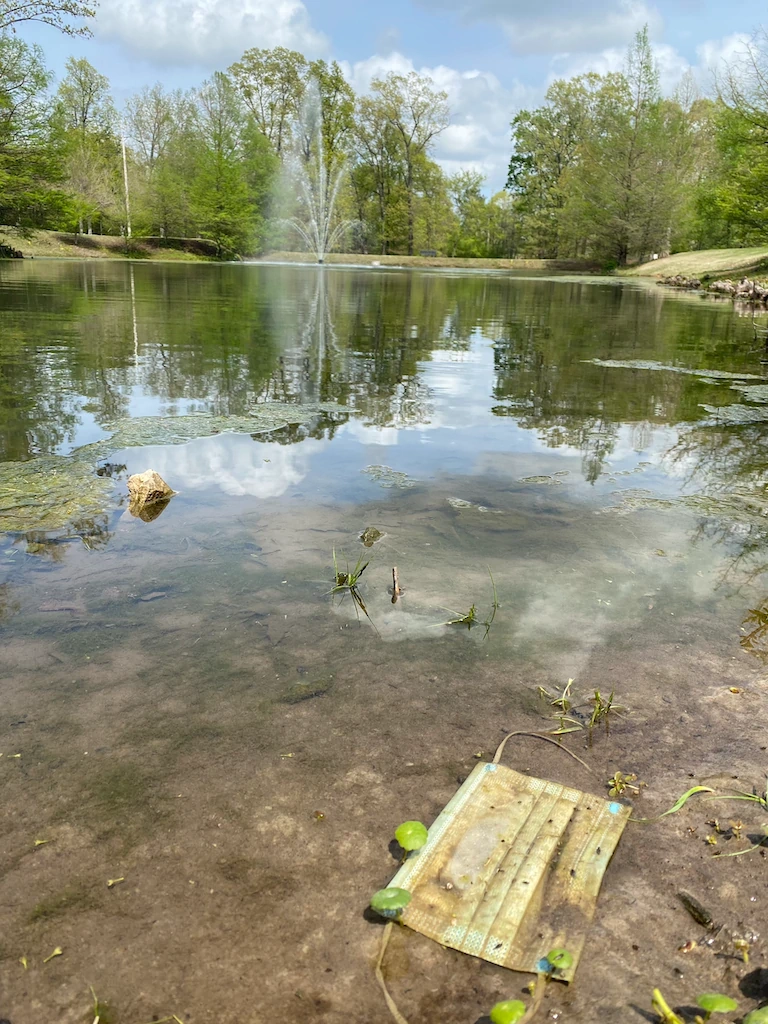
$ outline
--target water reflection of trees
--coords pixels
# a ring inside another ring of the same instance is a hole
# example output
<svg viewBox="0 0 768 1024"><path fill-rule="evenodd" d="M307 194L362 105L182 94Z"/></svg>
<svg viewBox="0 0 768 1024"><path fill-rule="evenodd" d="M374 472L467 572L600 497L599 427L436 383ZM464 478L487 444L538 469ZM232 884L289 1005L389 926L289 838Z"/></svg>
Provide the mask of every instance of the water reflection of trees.
<svg viewBox="0 0 768 1024"><path fill-rule="evenodd" d="M611 368L584 361L594 358L645 358L727 369L743 364L752 343L749 327L721 305L682 303L656 292L624 287L529 279L512 281L504 276L381 272L286 267L259 268L226 266L41 264L1 271L0 280L15 284L4 291L4 342L0 356L0 459L22 459L70 442L85 411L102 425L125 415L131 394L149 396L164 414L191 410L220 415L246 415L262 402L339 402L353 407L367 422L383 427L427 422L434 410L427 367L438 354L468 351L476 334L494 342L494 367L489 389L493 412L539 434L547 446L572 446L583 453L585 476L594 480L616 444L620 425L628 425L638 446L647 445L658 425L700 420L703 383L694 376ZM336 421L313 420L313 431L333 430Z"/></svg>

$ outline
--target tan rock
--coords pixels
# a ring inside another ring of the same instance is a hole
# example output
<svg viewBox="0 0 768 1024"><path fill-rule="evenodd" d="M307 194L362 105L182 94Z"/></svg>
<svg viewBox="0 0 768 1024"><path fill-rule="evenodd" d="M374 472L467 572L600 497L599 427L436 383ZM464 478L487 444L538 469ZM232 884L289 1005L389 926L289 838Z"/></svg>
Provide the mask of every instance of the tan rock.
<svg viewBox="0 0 768 1024"><path fill-rule="evenodd" d="M156 471L148 470L142 473L132 475L128 480L128 486L130 497L129 511L132 515L145 521L150 521L159 515L175 492Z"/></svg>

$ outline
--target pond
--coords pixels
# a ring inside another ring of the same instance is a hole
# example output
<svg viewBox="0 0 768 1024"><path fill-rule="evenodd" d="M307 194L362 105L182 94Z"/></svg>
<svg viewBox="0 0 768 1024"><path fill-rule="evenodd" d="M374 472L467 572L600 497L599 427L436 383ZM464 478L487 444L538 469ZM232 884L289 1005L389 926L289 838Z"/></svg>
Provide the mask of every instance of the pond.
<svg viewBox="0 0 768 1024"><path fill-rule="evenodd" d="M432 822L480 758L490 757L507 730L556 731L594 775L549 745L521 737L504 755L514 768L604 794L615 771L638 775L637 816L654 817L695 784L726 792L764 786L768 634L768 367L759 329L725 302L618 279L277 266L38 261L0 264L0 793L1 1016L16 1024L91 1021L94 990L120 1024L177 1017L187 1024L387 1021L389 1015L373 974L382 928L365 907L398 868L389 844L400 821ZM654 825L630 824L608 870L575 983L547 992L547 1010L577 1022L642 1020L657 984L673 1004L690 1004L701 991L731 991L746 1009L766 998L762 930L768 911L763 851L723 858L759 842L766 812L759 802L690 803ZM410 1024L476 1024L498 998L520 998L528 979L397 929L388 953L387 983ZM156 469L178 493L148 522L128 510L127 477ZM702 931L676 897L681 888L696 894L723 928L715 943L683 951ZM595 690L621 707L590 730ZM334 579L364 565L357 600ZM567 715L554 702L573 679ZM750 966L743 963L738 940L751 944Z"/></svg>

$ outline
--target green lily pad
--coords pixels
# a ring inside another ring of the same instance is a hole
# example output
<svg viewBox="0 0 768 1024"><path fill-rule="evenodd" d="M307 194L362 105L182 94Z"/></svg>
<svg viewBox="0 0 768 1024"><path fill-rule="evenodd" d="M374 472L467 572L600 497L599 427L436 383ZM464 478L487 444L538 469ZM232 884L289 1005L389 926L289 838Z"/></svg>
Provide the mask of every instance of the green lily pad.
<svg viewBox="0 0 768 1024"><path fill-rule="evenodd" d="M427 841L428 837L428 830L420 821L406 821L395 830L395 837L397 841L404 850L409 852L421 849Z"/></svg>
<svg viewBox="0 0 768 1024"><path fill-rule="evenodd" d="M508 1000L496 1003L491 1010L489 1016L492 1024L517 1024L525 1014L527 1010L525 1003L519 1000Z"/></svg>
<svg viewBox="0 0 768 1024"><path fill-rule="evenodd" d="M409 891L395 887L390 887L378 891L371 897L370 904L371 908L382 916L391 919L396 919L410 902L412 897Z"/></svg>
<svg viewBox="0 0 768 1024"><path fill-rule="evenodd" d="M718 993L706 993L699 996L696 1001L698 1006L709 1014L714 1013L726 1013L734 1011L738 1008L737 1002L728 996Z"/></svg>

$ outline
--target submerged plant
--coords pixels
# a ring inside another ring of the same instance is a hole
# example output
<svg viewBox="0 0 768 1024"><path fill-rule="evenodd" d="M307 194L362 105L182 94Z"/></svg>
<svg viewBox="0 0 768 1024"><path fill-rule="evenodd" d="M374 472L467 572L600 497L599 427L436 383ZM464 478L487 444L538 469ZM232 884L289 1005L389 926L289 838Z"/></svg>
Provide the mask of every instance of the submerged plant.
<svg viewBox="0 0 768 1024"><path fill-rule="evenodd" d="M475 604L472 605L466 614L462 615L458 613L454 613L457 617L446 622L445 625L466 625L468 630L478 623L477 614L477 610Z"/></svg>
<svg viewBox="0 0 768 1024"><path fill-rule="evenodd" d="M614 700L615 696L615 690L612 690L608 697L603 697L597 688L591 700L593 706L593 710L589 722L590 737L593 728L601 722L605 722L605 732L609 733L609 724L611 714L618 714L626 709L622 705L615 704Z"/></svg>
<svg viewBox="0 0 768 1024"><path fill-rule="evenodd" d="M525 1015L527 1011L526 1004L519 1000L509 1000L496 1003L492 1008L489 1014L490 1021L494 1024L517 1024Z"/></svg>
<svg viewBox="0 0 768 1024"><path fill-rule="evenodd" d="M615 689L605 698L597 688L591 698L579 700L575 699L572 692L574 679L570 678L561 692L553 694L540 685L538 691L541 698L547 701L550 707L556 709L551 715L558 723L558 727L550 732L550 735L557 736L588 729L590 746L592 741L592 731L595 725L604 722L606 731L609 732L609 720L611 715L617 715L629 709L615 702ZM591 713L585 710L591 705Z"/></svg>
<svg viewBox="0 0 768 1024"><path fill-rule="evenodd" d="M420 821L406 821L397 828L394 834L397 841L406 854L420 850L426 844L428 837L428 830Z"/></svg>
<svg viewBox="0 0 768 1024"><path fill-rule="evenodd" d="M477 607L474 602L465 614L449 609L455 617L439 625L465 625L469 631L476 625L481 624L485 626L484 640L488 637L499 607L498 596L494 579L489 567L488 569L492 590L492 603L491 608L485 620L479 618Z"/></svg>
<svg viewBox="0 0 768 1024"><path fill-rule="evenodd" d="M702 786L695 786L687 791L669 808L656 817L651 818L629 819L634 822L639 823L654 823L669 815L676 813L684 806L691 797L699 793L713 793L714 791L710 787Z"/></svg>
<svg viewBox="0 0 768 1024"><path fill-rule="evenodd" d="M702 1024L710 1019L713 1013L729 1013L735 1011L738 1007L737 1002L728 996L718 993L706 993L699 996L696 1001L698 1006L705 1011L704 1018L697 1016L696 1020Z"/></svg>
<svg viewBox="0 0 768 1024"><path fill-rule="evenodd" d="M354 568L350 569L348 561L344 572L339 567L335 549L333 550L334 580L330 595L343 595L349 593L352 599L359 619L359 611L362 611L378 634L359 590L359 583L362 576L369 564L369 561L363 561L362 555L356 562Z"/></svg>
<svg viewBox="0 0 768 1024"><path fill-rule="evenodd" d="M100 1000L97 996L93 986L89 986L92 998L92 1010L94 1017L92 1024L112 1024L114 1019L114 1015L108 1003Z"/></svg>
<svg viewBox="0 0 768 1024"><path fill-rule="evenodd" d="M404 889L396 887L389 887L378 891L371 897L370 906L375 912L390 920L397 920L412 899L411 893Z"/></svg>
<svg viewBox="0 0 768 1024"><path fill-rule="evenodd" d="M607 780L607 785L609 789L609 795L613 797L621 797L628 790L635 795L639 794L644 783L634 784L639 777L634 773L627 774L617 771L611 778Z"/></svg>

